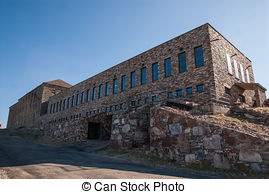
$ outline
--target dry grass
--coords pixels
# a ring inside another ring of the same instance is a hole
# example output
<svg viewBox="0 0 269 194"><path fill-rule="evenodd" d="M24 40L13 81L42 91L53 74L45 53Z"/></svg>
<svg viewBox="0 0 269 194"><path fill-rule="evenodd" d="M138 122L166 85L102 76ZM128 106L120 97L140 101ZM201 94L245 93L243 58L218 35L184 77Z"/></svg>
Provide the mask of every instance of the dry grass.
<svg viewBox="0 0 269 194"><path fill-rule="evenodd" d="M264 114L269 114L269 107L256 107L254 108L246 108L249 110L253 110L251 111L258 112Z"/></svg>

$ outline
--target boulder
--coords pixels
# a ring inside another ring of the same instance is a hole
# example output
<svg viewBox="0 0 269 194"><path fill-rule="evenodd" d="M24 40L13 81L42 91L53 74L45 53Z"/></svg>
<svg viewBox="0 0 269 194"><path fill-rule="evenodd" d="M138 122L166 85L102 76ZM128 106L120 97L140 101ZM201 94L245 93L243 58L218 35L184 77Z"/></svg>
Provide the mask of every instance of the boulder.
<svg viewBox="0 0 269 194"><path fill-rule="evenodd" d="M119 122L119 119L115 119L113 123L116 124L120 123Z"/></svg>
<svg viewBox="0 0 269 194"><path fill-rule="evenodd" d="M231 167L229 163L229 160L225 157L218 154L215 154L213 158L214 167L217 168L226 169L230 169Z"/></svg>
<svg viewBox="0 0 269 194"><path fill-rule="evenodd" d="M122 132L124 133L128 133L130 130L130 125L129 124L125 124L122 128Z"/></svg>
<svg viewBox="0 0 269 194"><path fill-rule="evenodd" d="M170 124L169 127L169 128L171 135L177 135L182 133L182 126L178 123L174 124Z"/></svg>
<svg viewBox="0 0 269 194"><path fill-rule="evenodd" d="M220 136L221 135L216 134L218 135L213 135L210 137L205 137L203 143L205 149L221 149Z"/></svg>
<svg viewBox="0 0 269 194"><path fill-rule="evenodd" d="M239 160L247 162L251 162L258 163L262 162L262 159L259 153L253 151L245 150L240 150L239 155Z"/></svg>
<svg viewBox="0 0 269 194"><path fill-rule="evenodd" d="M195 154L186 154L185 157L185 162L188 163L194 163L196 158Z"/></svg>

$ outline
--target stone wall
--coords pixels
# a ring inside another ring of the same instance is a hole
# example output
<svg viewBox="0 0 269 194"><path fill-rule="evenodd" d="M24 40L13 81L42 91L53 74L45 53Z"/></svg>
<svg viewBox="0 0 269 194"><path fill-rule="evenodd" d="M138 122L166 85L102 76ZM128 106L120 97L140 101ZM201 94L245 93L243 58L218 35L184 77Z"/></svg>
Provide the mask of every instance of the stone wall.
<svg viewBox="0 0 269 194"><path fill-rule="evenodd" d="M109 140L111 135L111 129L112 119L111 115L108 115L104 113L102 114L87 116L82 117L81 115L77 115L74 119L63 118L59 120L54 120L48 123L41 124L41 128L43 132L44 130L44 136L50 138L57 139L65 141L86 141L88 137L88 127L89 123L99 123L100 125L100 132L99 140Z"/></svg>
<svg viewBox="0 0 269 194"><path fill-rule="evenodd" d="M19 99L18 102L10 107L8 119L7 128L12 128L27 127L25 128L39 127L40 125L40 112L41 104L48 100L49 98L50 97L61 92L67 88L59 86L45 83L43 83L37 87Z"/></svg>
<svg viewBox="0 0 269 194"><path fill-rule="evenodd" d="M141 147L149 145L149 131L148 133L149 125L149 106L142 106L144 107L139 107L134 110L129 112L125 112L117 115L113 115L112 131L111 132L111 146L115 148L120 147L124 148L128 148Z"/></svg>
<svg viewBox="0 0 269 194"><path fill-rule="evenodd" d="M241 52L215 29L210 25L209 30L211 44L211 48L213 67L215 88L214 91L214 101L220 106L225 107L233 105L239 102L238 94L245 96L246 104L252 106L253 102L252 99L255 93L254 91L233 91L234 89L233 87L235 83L239 83L243 81L243 80L239 64L242 65L243 69L245 82L247 82L246 74L245 70L248 69L249 73L250 83L255 83L254 76L251 61ZM228 73L228 69L226 53L230 55L231 63L231 67L232 73ZM238 72L239 77L237 79L236 74L235 64L234 60L236 61ZM231 90L231 95L227 94L225 91L225 87ZM215 113L218 113L217 108Z"/></svg>
<svg viewBox="0 0 269 194"><path fill-rule="evenodd" d="M150 122L150 151L158 156L158 157L170 160L174 160L184 164L198 164L205 167L213 167L215 168L245 170L251 169L260 171L261 170L269 170L269 139L267 139L233 130L218 125L210 124L210 122L201 121L190 117L182 112L174 111L166 107L159 107L151 109Z"/></svg>
<svg viewBox="0 0 269 194"><path fill-rule="evenodd" d="M183 90L183 100L193 101L205 105L211 103L211 90L214 90L214 77L212 59L208 29L210 25L206 24L153 48L119 64L86 80L85 80L62 92L49 98L49 107L53 104L60 103L74 96L76 103L77 99L76 97L79 93L79 103L73 106L60 111L49 114L42 118L44 122L49 122L56 118L56 120L67 117L70 119L72 115L81 114L84 116L88 113L93 113L97 114L102 112L106 112L107 108L113 107L113 111L107 113L113 115L126 111L132 100L137 106L140 99L142 103L139 106L146 104L146 97L151 103L153 95L157 97L157 101L166 101L168 98L168 92L172 92L175 99L178 88ZM194 48L201 45L203 46L204 60L204 65L200 67L195 67L195 63ZM178 54L186 51L187 71L183 72L179 72L179 63ZM164 60L171 57L172 71L172 75L168 77L165 76ZM158 62L158 80L152 81L152 65ZM141 85L141 68L146 68L147 74L146 83ZM135 78L136 82L136 86L132 89L130 83L130 74L135 71L136 75ZM126 75L126 91L121 91L121 77ZM112 93L113 89L113 80L117 78L117 94ZM200 84L204 84L204 91L198 92L196 87ZM189 87L193 88L193 94L187 94L185 89ZM106 84L109 81L109 95L105 96ZM99 86L103 85L102 93L102 97L98 96L100 92ZM124 103L124 108L116 110L115 106L119 106ZM93 88L96 88L96 97L93 101ZM90 91L89 101L87 101L87 90ZM81 97L83 91L84 93L84 101L82 104Z"/></svg>

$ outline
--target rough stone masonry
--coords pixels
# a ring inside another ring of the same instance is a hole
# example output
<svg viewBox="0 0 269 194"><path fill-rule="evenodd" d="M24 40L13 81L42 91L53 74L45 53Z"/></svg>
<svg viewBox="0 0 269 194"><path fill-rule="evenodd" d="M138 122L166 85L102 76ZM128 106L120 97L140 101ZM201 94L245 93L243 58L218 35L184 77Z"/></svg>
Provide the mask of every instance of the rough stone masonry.
<svg viewBox="0 0 269 194"><path fill-rule="evenodd" d="M202 114L212 114L227 113L234 107L240 106L242 107L263 106L266 99L265 93L266 89L259 84L255 82L251 61L213 27L207 23L136 56L73 86L61 80L45 82L23 97L15 104L10 107L8 122L8 128L39 128L46 137L60 139L66 141L83 141L89 139L111 139L111 146L129 148L150 146L150 151L160 156L190 163L194 163L198 161L211 161L215 167L230 168L239 162L252 161L251 165L262 163L261 168L265 168L262 157L259 153L233 147L240 142L240 138L228 138L227 142L236 141L233 145L228 144L231 150L225 155L223 151L225 147L223 141L227 130L209 125L201 126L192 119L187 120L180 115L176 115L175 121L171 121L169 114L162 117L154 111L156 107L177 107L177 109L194 110ZM248 138L250 142L259 142L252 138ZM235 158L235 162L231 162L229 158ZM237 133L231 132L237 137Z"/></svg>

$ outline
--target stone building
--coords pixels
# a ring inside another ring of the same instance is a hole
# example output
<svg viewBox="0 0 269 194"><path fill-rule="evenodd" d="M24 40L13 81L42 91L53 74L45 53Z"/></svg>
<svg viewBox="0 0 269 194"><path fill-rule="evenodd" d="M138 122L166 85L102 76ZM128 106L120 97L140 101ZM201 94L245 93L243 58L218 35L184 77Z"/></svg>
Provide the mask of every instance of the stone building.
<svg viewBox="0 0 269 194"><path fill-rule="evenodd" d="M45 82L19 100L19 102L10 107L8 123L8 128L25 126L30 127L40 127L47 136L66 140L105 139L122 139L129 140L131 145L142 143L150 138L148 132L150 113L150 107L158 105L174 105L186 109L195 108L200 111L209 114L225 113L232 107L239 104L247 106L262 106L266 98L265 89L259 84L255 83L251 61L215 29L207 23L136 56L73 86L61 81L63 84L54 84L50 82ZM115 125L130 123L122 130L134 132L123 137L118 135Z"/></svg>
<svg viewBox="0 0 269 194"><path fill-rule="evenodd" d="M52 80L54 81L45 82L40 85L19 99L18 102L10 107L7 128L15 128L26 127L31 128L36 127L37 129L40 125L40 116L48 114L47 113L47 106L49 98L50 97L59 93L66 89L71 87L71 85L61 80Z"/></svg>

